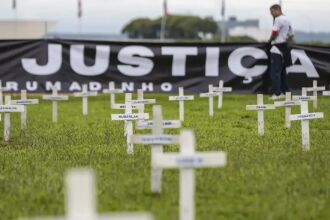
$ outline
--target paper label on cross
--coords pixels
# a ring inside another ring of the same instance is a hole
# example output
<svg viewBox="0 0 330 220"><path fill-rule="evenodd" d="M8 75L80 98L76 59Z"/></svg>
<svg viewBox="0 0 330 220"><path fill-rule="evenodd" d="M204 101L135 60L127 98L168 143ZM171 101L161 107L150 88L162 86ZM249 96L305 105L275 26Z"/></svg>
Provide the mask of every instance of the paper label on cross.
<svg viewBox="0 0 330 220"><path fill-rule="evenodd" d="M164 145L175 144L179 144L179 136L167 135L135 135L131 137L131 143L137 143L147 145Z"/></svg>
<svg viewBox="0 0 330 220"><path fill-rule="evenodd" d="M274 103L276 107L291 107L302 104L299 102L301 101L285 101L283 102L276 102Z"/></svg>
<svg viewBox="0 0 330 220"><path fill-rule="evenodd" d="M315 97L311 96L293 96L293 100L296 101L306 101L315 100Z"/></svg>
<svg viewBox="0 0 330 220"><path fill-rule="evenodd" d="M143 113L145 114L112 114L112 120L134 120L145 119L149 119L149 114L147 113Z"/></svg>
<svg viewBox="0 0 330 220"><path fill-rule="evenodd" d="M306 88L307 92L317 92L324 91L326 89L323 85L323 87L312 87Z"/></svg>
<svg viewBox="0 0 330 220"><path fill-rule="evenodd" d="M132 102L130 102L134 105L139 104L155 104L156 102L156 100L154 99L146 99L142 100L132 100Z"/></svg>
<svg viewBox="0 0 330 220"><path fill-rule="evenodd" d="M246 110L273 110L275 109L275 105L248 105L247 107L246 105Z"/></svg>
<svg viewBox="0 0 330 220"><path fill-rule="evenodd" d="M22 105L1 105L0 108L0 112L6 112L4 113L15 112L24 112L24 106Z"/></svg>
<svg viewBox="0 0 330 220"><path fill-rule="evenodd" d="M29 100L13 100L12 99L11 104L16 105L28 105L39 104L39 100L37 99L31 99Z"/></svg>
<svg viewBox="0 0 330 220"><path fill-rule="evenodd" d="M175 120L170 120L168 121L163 121L163 128L167 129L168 128L180 128L181 126L181 121ZM153 125L153 121L138 121L136 125L137 129L152 129Z"/></svg>
<svg viewBox="0 0 330 220"><path fill-rule="evenodd" d="M126 109L127 107L127 105L125 104L116 104L111 107L114 109ZM137 109L138 105L131 105L133 104L130 105L132 109Z"/></svg>
<svg viewBox="0 0 330 220"><path fill-rule="evenodd" d="M201 96L199 97L214 97L219 95L216 93L203 93L199 95Z"/></svg>
<svg viewBox="0 0 330 220"><path fill-rule="evenodd" d="M51 95L43 95L43 99L45 100L54 101L64 101L69 100L69 97L64 95L59 95L55 96Z"/></svg>
<svg viewBox="0 0 330 220"><path fill-rule="evenodd" d="M169 101L183 101L194 100L194 96L170 96L169 99Z"/></svg>
<svg viewBox="0 0 330 220"><path fill-rule="evenodd" d="M220 87L214 87L213 90L215 92L232 92L232 88L228 87L218 88Z"/></svg>
<svg viewBox="0 0 330 220"><path fill-rule="evenodd" d="M153 158L153 163L155 166L159 166L165 169L186 168L195 168L218 167L225 166L226 164L226 155L225 153L213 152L209 152L207 153L197 153L193 155L180 155L173 153L167 153L164 155L155 155Z"/></svg>
<svg viewBox="0 0 330 220"><path fill-rule="evenodd" d="M290 116L290 120L294 121L301 120L308 120L317 119L324 118L324 113L309 113L305 114L293 115Z"/></svg>

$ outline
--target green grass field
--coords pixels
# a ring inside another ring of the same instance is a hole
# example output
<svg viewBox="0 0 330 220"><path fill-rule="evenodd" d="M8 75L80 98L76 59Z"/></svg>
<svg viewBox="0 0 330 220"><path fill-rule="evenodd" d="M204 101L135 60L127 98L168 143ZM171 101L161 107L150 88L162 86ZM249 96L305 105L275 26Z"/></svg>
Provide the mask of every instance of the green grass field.
<svg viewBox="0 0 330 220"><path fill-rule="evenodd" d="M196 211L198 220L299 220L330 219L330 147L329 143L330 131L330 100L322 97L319 102L319 111L325 113L325 119L310 122L311 140L311 152L303 152L301 145L301 122L293 122L291 130L284 129L284 108L265 112L265 137L261 138L257 134L257 112L245 110L245 104L256 104L256 96L234 95L226 95L224 101L224 108L220 111L215 110L215 118L208 118L208 100L198 98L193 102L186 102L186 120L183 127L195 130L198 151L224 151L228 153L228 163L225 168L215 169L204 169L196 171ZM21 217L56 216L64 214L64 177L67 169L78 167L92 167L97 173L98 213L105 213L127 211L145 211L153 213L156 220L178 220L178 170L165 171L163 181L163 193L159 195L150 194L150 146L135 145L135 156L126 155L126 140L123 134L123 122L111 121L111 113L121 113L109 109L109 96L100 96L89 100L89 117L83 117L81 111L81 99L71 97L69 102L60 102L59 107L59 122L56 127L51 121L51 103L42 101L39 106L28 106L28 130L20 131L20 114L11 114L12 124L12 136L9 143L0 142L0 220L17 219ZM163 105L164 119L178 119L178 102L168 102L168 95L146 95L147 98L156 98L158 104ZM165 151L178 151L178 147L167 146ZM166 130L172 134L179 133L179 130ZM295 107L293 113L300 113L299 107ZM146 110L151 113L151 106ZM0 132L3 128L2 121Z"/></svg>

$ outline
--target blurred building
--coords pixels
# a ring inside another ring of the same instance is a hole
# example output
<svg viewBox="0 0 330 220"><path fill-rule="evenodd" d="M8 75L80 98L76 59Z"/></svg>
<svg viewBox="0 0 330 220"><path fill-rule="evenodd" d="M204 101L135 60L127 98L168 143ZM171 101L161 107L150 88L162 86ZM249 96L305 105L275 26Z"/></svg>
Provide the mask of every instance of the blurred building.
<svg viewBox="0 0 330 220"><path fill-rule="evenodd" d="M238 20L235 16L231 16L228 20L218 22L219 32L223 31L225 32L225 36L230 37L236 37L247 36L254 39L258 41L263 41L268 40L269 36L269 32L268 31L260 30L260 23L258 19L256 19Z"/></svg>
<svg viewBox="0 0 330 220"><path fill-rule="evenodd" d="M55 28L57 23L53 21L33 20L0 20L0 40L9 39L38 39L47 38L66 39L89 40L119 41L123 41L128 40L128 36L121 34L115 34L93 33L69 33L55 32Z"/></svg>
<svg viewBox="0 0 330 220"><path fill-rule="evenodd" d="M51 21L33 20L0 20L0 39L37 39L44 38L48 32L56 26L56 22Z"/></svg>

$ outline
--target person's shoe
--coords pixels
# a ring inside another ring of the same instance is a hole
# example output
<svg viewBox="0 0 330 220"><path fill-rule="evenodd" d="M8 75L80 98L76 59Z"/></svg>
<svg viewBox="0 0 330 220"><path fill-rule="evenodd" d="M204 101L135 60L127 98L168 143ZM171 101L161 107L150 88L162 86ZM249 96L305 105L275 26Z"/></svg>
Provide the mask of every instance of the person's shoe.
<svg viewBox="0 0 330 220"><path fill-rule="evenodd" d="M273 94L270 98L270 100L277 100L285 98L285 95L281 94L279 95Z"/></svg>
<svg viewBox="0 0 330 220"><path fill-rule="evenodd" d="M279 97L279 99L285 99L286 97L286 95L282 93L281 93Z"/></svg>

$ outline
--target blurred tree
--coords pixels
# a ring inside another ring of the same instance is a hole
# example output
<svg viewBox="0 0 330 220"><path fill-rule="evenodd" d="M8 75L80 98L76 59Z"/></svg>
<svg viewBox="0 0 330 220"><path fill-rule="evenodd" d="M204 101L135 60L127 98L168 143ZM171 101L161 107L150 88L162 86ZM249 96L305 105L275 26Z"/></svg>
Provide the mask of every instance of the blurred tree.
<svg viewBox="0 0 330 220"><path fill-rule="evenodd" d="M226 40L226 42L231 43L253 43L258 42L258 41L251 37L247 36L239 36L235 37L228 37Z"/></svg>
<svg viewBox="0 0 330 220"><path fill-rule="evenodd" d="M201 39L207 36L212 35L216 35L218 32L218 27L216 22L210 16L204 19L196 16L186 16L172 15L167 17L166 30L165 38L176 39ZM122 33L127 34L131 38L160 38L160 33L162 18L160 18L153 20L146 18L140 18L132 21L128 24L122 29Z"/></svg>

